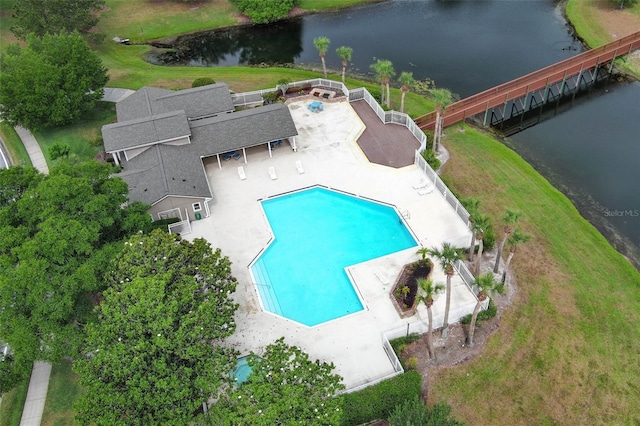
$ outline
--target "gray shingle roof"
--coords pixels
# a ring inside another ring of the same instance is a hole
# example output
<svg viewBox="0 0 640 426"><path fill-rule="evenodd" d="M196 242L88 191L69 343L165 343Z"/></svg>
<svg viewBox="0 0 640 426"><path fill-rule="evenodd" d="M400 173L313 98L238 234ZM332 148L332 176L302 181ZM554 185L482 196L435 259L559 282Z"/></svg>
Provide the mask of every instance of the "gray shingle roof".
<svg viewBox="0 0 640 426"><path fill-rule="evenodd" d="M193 119L215 115L233 111L234 107L227 84L222 83L178 91L173 91L149 87L144 87L135 93L116 104L116 108L118 121L126 121L180 110L184 110L188 118Z"/></svg>
<svg viewBox="0 0 640 426"><path fill-rule="evenodd" d="M125 170L118 175L129 184L130 199L140 201L151 205L169 196L182 196L211 198L212 196L200 158L190 145L177 146L161 145L155 145L127 162Z"/></svg>
<svg viewBox="0 0 640 426"><path fill-rule="evenodd" d="M204 157L267 143L271 141L288 138L297 135L298 133L288 108L283 103L270 105L191 122L192 144L201 146L200 155Z"/></svg>
<svg viewBox="0 0 640 426"><path fill-rule="evenodd" d="M181 110L168 113L111 124L106 125L102 127L102 132L105 149L106 152L113 152L175 139L187 136L191 134L187 117L184 111Z"/></svg>
<svg viewBox="0 0 640 426"><path fill-rule="evenodd" d="M212 198L201 158L292 137L298 133L288 108L282 103L236 112L226 84L216 84L177 92L146 87L116 104L119 123L104 125L102 131L106 152L114 152L142 146L150 147L125 163L123 172L119 174L129 185L130 199L153 205L168 196L179 196ZM178 145L166 145L161 142L190 135L190 144Z"/></svg>

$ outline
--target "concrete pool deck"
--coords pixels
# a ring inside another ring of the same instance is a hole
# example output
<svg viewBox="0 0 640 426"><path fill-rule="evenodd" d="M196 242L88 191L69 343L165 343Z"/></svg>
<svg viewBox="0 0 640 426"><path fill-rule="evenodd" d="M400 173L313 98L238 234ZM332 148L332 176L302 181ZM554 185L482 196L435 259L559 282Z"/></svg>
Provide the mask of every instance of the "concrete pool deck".
<svg viewBox="0 0 640 426"><path fill-rule="evenodd" d="M389 293L403 265L418 259L417 247L349 267L348 271L365 305L365 310L315 327L308 327L263 311L248 268L253 259L268 245L272 235L259 203L260 199L311 186L320 185L395 205L420 244L427 247L439 247L445 240L464 248L469 242L471 233L438 191L421 195L412 187L425 177L415 165L395 169L370 163L356 143L365 126L348 102L325 103L323 112L313 113L307 109L307 100L288 105L299 133L296 153L286 143L275 149L270 159L266 145L247 149L247 164L242 159L225 161L220 169L214 157L203 162L215 198L210 203L211 217L192 223L192 233L184 236L189 239L200 237L208 240L232 261L232 272L239 282L234 298L240 305L236 314L237 332L228 340L242 355L251 351L260 354L264 347L283 336L288 344L300 346L315 359L336 364L335 372L343 377L346 388L351 389L393 374L395 370L382 344L383 334L391 330L406 329L406 324L412 323L412 330L426 328L426 310L422 305L414 316L401 320L390 299ZM476 299L459 276L454 275L451 311L473 308ZM433 307L435 326L439 326L444 308L445 296L437 296ZM444 272L437 264L432 276L435 282L445 282ZM247 179L240 179L238 172L239 165L243 167ZM300 173L296 164L299 160L305 173ZM282 262L296 262L294 255ZM275 171L276 179L270 177L270 167Z"/></svg>

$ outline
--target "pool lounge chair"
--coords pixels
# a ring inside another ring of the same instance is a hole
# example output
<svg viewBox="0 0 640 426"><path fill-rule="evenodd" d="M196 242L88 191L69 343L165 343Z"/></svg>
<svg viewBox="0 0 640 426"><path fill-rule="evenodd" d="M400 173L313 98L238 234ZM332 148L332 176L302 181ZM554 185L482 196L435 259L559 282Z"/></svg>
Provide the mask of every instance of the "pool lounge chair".
<svg viewBox="0 0 640 426"><path fill-rule="evenodd" d="M300 160L298 160L295 162L296 168L299 174L301 174L305 173L305 171Z"/></svg>
<svg viewBox="0 0 640 426"><path fill-rule="evenodd" d="M239 166L238 169L238 174L241 180L245 180L246 179L246 175L243 166Z"/></svg>
<svg viewBox="0 0 640 426"><path fill-rule="evenodd" d="M386 274L380 270L376 269L373 272L374 274L380 281L383 285L388 285L390 281L389 280Z"/></svg>
<svg viewBox="0 0 640 426"><path fill-rule="evenodd" d="M275 169L272 165L268 170L269 174L269 175L273 181L274 180L278 178L277 177Z"/></svg>
<svg viewBox="0 0 640 426"><path fill-rule="evenodd" d="M421 188L417 189L418 194L421 195L425 195L430 193L434 190L434 186L431 184L428 185Z"/></svg>

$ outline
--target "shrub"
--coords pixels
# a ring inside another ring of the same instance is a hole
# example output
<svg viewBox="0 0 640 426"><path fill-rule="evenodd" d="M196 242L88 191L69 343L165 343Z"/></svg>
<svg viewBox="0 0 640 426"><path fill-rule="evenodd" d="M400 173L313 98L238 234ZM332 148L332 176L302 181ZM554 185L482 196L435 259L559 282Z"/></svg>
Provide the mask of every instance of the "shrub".
<svg viewBox="0 0 640 426"><path fill-rule="evenodd" d="M495 245L495 233L492 226L489 226L485 231L483 237L483 250L485 251L489 251L493 249Z"/></svg>
<svg viewBox="0 0 640 426"><path fill-rule="evenodd" d="M420 339L420 335L415 333L411 333L411 334L391 340L390 344L398 356L402 352L407 344L409 344Z"/></svg>
<svg viewBox="0 0 640 426"><path fill-rule="evenodd" d="M275 92L270 92L266 93L262 96L265 105L273 104L277 102L283 102L284 98L281 96L279 92L273 91Z"/></svg>
<svg viewBox="0 0 640 426"><path fill-rule="evenodd" d="M389 426L405 426L409 425L424 426L461 426L465 424L450 417L451 407L442 401L431 408L427 407L417 398L404 401L404 402L396 407L390 417L388 418Z"/></svg>
<svg viewBox="0 0 640 426"><path fill-rule="evenodd" d="M212 84L215 84L215 82L212 78L208 77L202 77L195 79L192 83L192 88L194 88Z"/></svg>
<svg viewBox="0 0 640 426"><path fill-rule="evenodd" d="M386 380L357 392L346 394L344 396L343 418L341 424L347 426L362 424L375 420L388 418L395 408L395 407L408 400L419 398L421 391L421 383L422 379L419 373L415 371L409 371L405 373Z"/></svg>
<svg viewBox="0 0 640 426"><path fill-rule="evenodd" d="M68 158L71 149L69 145L65 143L56 142L50 146L49 151L50 156L53 161L59 158Z"/></svg>
<svg viewBox="0 0 640 426"><path fill-rule="evenodd" d="M477 318L477 323L481 321L488 320L496 316L497 314L497 308L494 303L493 299L489 299L489 305L487 309L479 312ZM461 318L460 322L463 324L470 324L472 316L472 314L469 314Z"/></svg>
<svg viewBox="0 0 640 426"><path fill-rule="evenodd" d="M434 171L436 171L440 168L441 162L436 156L432 149L424 149L426 150L422 151L421 155Z"/></svg>
<svg viewBox="0 0 640 426"><path fill-rule="evenodd" d="M286 18L291 9L299 4L299 0L230 0L230 2L238 8L243 14L252 19L253 23L263 24Z"/></svg>
<svg viewBox="0 0 640 426"><path fill-rule="evenodd" d="M407 359L406 364L406 369L409 370L416 370L417 368L418 362L418 358L416 357L411 357Z"/></svg>

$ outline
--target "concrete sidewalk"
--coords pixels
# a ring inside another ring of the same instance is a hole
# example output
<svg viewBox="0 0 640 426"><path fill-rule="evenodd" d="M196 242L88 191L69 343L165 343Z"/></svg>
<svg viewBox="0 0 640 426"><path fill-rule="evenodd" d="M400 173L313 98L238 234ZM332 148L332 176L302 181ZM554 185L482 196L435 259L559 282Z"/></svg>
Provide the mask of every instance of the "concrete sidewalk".
<svg viewBox="0 0 640 426"><path fill-rule="evenodd" d="M16 131L23 143L31 160L33 166L41 173L48 174L49 170L43 153L37 141L33 135L29 130L19 126L15 126Z"/></svg>
<svg viewBox="0 0 640 426"><path fill-rule="evenodd" d="M23 411L21 419L20 426L39 426L41 422L48 388L48 384L52 366L48 363L42 362L35 362L33 368Z"/></svg>
<svg viewBox="0 0 640 426"><path fill-rule="evenodd" d="M101 101L112 102L116 103L136 92L130 89L116 88L104 88L104 93Z"/></svg>

